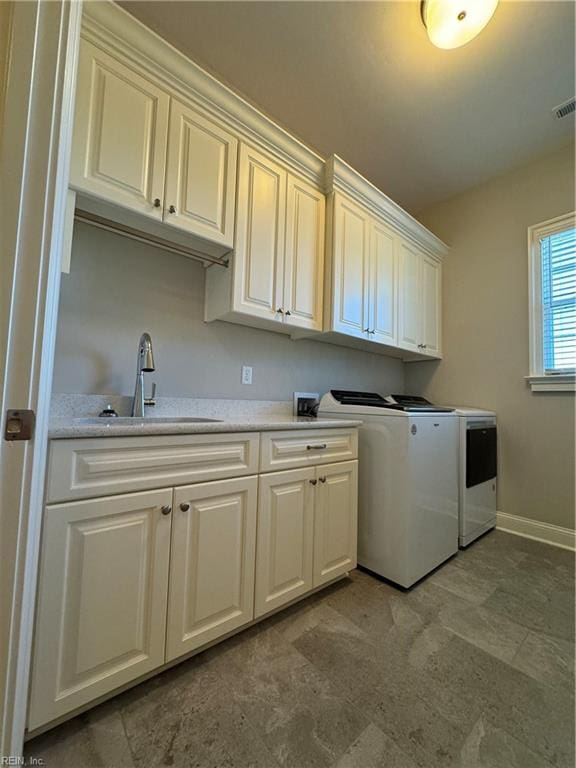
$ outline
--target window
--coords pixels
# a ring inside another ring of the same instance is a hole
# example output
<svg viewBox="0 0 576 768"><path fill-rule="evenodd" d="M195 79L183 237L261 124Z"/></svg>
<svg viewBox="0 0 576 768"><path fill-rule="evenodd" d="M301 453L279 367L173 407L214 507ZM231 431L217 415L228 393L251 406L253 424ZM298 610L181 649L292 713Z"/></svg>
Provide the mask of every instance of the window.
<svg viewBox="0 0 576 768"><path fill-rule="evenodd" d="M574 391L576 366L576 219L573 213L529 228L530 296L530 347L531 369L529 379L533 391Z"/></svg>

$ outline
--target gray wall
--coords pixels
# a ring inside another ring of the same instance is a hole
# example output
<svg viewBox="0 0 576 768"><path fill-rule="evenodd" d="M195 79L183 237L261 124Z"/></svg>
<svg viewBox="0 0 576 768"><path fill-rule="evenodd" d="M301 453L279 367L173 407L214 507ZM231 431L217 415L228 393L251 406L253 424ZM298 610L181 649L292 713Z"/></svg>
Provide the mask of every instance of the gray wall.
<svg viewBox="0 0 576 768"><path fill-rule="evenodd" d="M439 402L478 406L497 411L499 419L500 460L499 507L503 512L574 529L574 393L532 393L524 379L529 372L527 227L574 210L574 148L573 144L531 164L421 212L419 219L453 248L444 264L444 360L440 363L419 363L406 366L406 391L423 394Z"/></svg>
<svg viewBox="0 0 576 768"><path fill-rule="evenodd" d="M332 387L373 389L380 392L403 391L404 379L403 364L396 359L307 340L295 341L284 335L221 322L203 323L204 269L199 263L80 224L76 224L70 276L63 274L53 390L57 393L129 394L133 391L138 339L145 329L152 334L157 371L149 377L158 382L158 396L229 397L233 398L289 400L295 390L325 391ZM253 386L240 384L241 364L253 365Z"/></svg>

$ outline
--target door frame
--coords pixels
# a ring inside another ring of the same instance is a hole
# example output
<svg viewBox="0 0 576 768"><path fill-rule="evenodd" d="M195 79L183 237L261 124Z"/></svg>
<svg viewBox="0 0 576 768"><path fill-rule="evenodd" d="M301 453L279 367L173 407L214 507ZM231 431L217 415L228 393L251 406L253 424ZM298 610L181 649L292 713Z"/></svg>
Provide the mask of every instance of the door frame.
<svg viewBox="0 0 576 768"><path fill-rule="evenodd" d="M10 2L10 23L5 61L0 61L0 113L10 117L3 121L0 149L0 256L1 260L0 312L0 584L0 756L17 759L22 755L27 709L28 687L47 448L47 440L60 282L61 257L72 132L76 74L82 10L81 0ZM6 409L32 409L37 416L34 437L28 442L8 442L3 439Z"/></svg>

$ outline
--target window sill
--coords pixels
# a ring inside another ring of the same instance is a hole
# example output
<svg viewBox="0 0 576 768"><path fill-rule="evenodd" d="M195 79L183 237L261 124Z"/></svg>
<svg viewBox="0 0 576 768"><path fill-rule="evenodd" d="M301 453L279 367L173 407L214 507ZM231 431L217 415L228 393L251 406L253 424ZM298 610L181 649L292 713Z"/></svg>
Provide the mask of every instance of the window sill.
<svg viewBox="0 0 576 768"><path fill-rule="evenodd" d="M558 375L531 375L525 377L529 384L533 392L576 392L576 374L560 374Z"/></svg>

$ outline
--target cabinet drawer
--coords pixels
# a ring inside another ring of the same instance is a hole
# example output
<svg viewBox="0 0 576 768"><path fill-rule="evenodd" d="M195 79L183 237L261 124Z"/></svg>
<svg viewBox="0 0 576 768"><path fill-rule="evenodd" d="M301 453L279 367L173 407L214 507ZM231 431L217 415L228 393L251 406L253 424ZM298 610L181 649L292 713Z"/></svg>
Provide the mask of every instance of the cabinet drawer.
<svg viewBox="0 0 576 768"><path fill-rule="evenodd" d="M50 445L47 496L48 503L72 499L85 498L170 486L175 486L258 473L259 433L228 434L155 436L54 440Z"/></svg>
<svg viewBox="0 0 576 768"><path fill-rule="evenodd" d="M349 460L357 459L357 429L328 429L326 430L312 430L272 432L262 433L262 439L260 465L260 471L263 472Z"/></svg>

